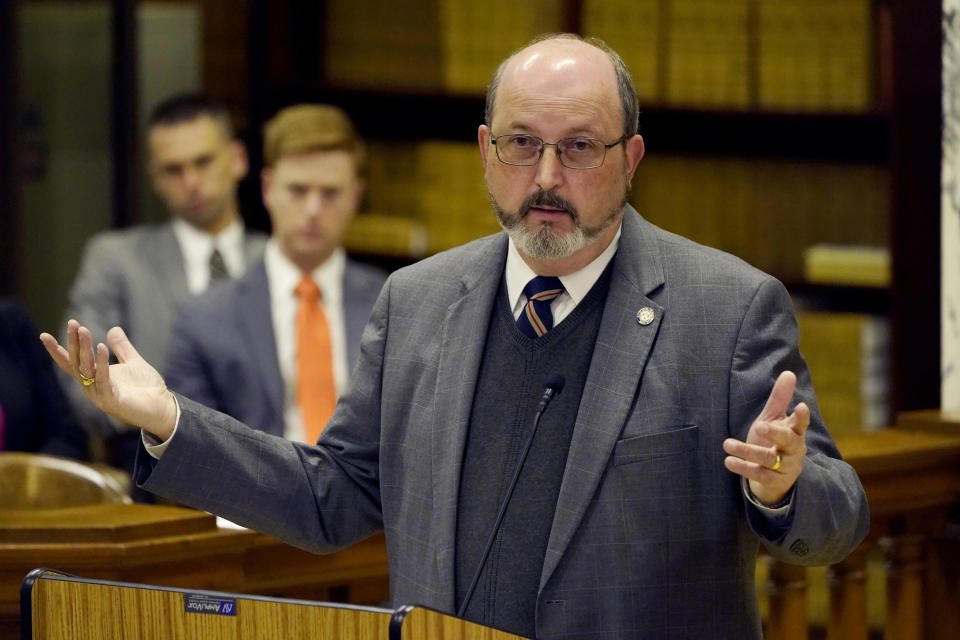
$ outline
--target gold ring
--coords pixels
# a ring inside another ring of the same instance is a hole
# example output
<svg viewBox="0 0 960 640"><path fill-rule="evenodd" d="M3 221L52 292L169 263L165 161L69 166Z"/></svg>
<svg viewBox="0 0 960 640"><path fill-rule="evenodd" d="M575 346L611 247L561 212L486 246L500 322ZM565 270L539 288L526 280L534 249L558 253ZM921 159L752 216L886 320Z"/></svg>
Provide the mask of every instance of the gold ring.
<svg viewBox="0 0 960 640"><path fill-rule="evenodd" d="M89 387L95 383L95 379L90 377L85 376L83 373L78 371L79 376L81 384L85 387Z"/></svg>
<svg viewBox="0 0 960 640"><path fill-rule="evenodd" d="M774 464L770 469L775 471L777 470L781 467L782 463L782 458L781 454L778 453L776 458L776 462Z"/></svg>

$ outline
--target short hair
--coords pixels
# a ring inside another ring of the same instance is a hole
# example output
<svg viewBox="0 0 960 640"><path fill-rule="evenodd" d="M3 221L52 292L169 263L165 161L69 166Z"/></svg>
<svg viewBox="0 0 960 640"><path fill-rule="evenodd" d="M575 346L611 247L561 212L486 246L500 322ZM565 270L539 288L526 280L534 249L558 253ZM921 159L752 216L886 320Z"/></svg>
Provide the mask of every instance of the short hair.
<svg viewBox="0 0 960 640"><path fill-rule="evenodd" d="M487 88L485 111L485 122L487 126L491 126L496 93L506 67L515 55L536 44L550 40L570 40L579 41L597 48L607 54L613 64L617 79L619 95L623 112L623 133L627 136L635 135L638 131L639 103L633 80L626 65L618 53L602 40L595 37L584 37L577 34L567 33L549 33L538 36L522 47L514 51L500 64Z"/></svg>
<svg viewBox="0 0 960 640"><path fill-rule="evenodd" d="M263 144L264 166L273 167L283 156L325 150L345 150L352 154L355 160L358 174L362 172L365 162L365 145L358 135L353 124L345 112L339 108L331 105L317 104L297 104L283 109L265 123L263 131Z"/></svg>
<svg viewBox="0 0 960 640"><path fill-rule="evenodd" d="M224 103L210 95L203 93L180 93L169 97L156 105L151 112L148 118L147 125L148 129L160 126L171 126L191 122L203 116L209 117L219 124L228 139L233 139L235 134L229 111Z"/></svg>

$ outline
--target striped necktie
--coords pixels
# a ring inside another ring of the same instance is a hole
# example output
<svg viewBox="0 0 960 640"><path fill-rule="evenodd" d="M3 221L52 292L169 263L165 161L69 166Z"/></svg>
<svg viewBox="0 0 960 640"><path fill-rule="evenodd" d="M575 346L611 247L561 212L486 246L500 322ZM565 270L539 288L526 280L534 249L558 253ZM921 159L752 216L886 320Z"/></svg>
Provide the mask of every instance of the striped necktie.
<svg viewBox="0 0 960 640"><path fill-rule="evenodd" d="M517 321L518 328L527 336L534 339L543 335L553 327L553 315L551 309L551 302L565 290L559 278L553 277L536 276L524 287L523 292L527 298L527 302Z"/></svg>

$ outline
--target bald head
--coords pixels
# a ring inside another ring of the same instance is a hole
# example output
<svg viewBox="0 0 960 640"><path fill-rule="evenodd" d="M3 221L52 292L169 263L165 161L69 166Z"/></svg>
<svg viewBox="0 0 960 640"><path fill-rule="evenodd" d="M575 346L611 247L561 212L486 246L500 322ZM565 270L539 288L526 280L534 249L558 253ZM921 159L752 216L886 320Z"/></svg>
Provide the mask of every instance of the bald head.
<svg viewBox="0 0 960 640"><path fill-rule="evenodd" d="M535 93L541 90L554 95L559 89L577 99L576 92L580 92L582 100L602 100L612 108L618 111L617 116L622 119L623 134L630 137L636 133L639 108L637 97L629 72L618 54L597 38L586 38L573 34L551 34L539 37L503 61L487 88L485 122L491 127L499 94L520 89Z"/></svg>

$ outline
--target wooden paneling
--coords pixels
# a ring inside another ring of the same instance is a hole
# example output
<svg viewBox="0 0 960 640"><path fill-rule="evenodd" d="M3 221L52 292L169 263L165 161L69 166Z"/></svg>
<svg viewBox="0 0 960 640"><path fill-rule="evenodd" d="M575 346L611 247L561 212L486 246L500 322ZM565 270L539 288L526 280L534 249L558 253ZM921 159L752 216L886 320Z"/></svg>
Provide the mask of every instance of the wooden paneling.
<svg viewBox="0 0 960 640"><path fill-rule="evenodd" d="M97 584L59 580L52 577L37 579L32 590L32 627L34 640L84 640L88 638L202 638L210 640L251 640L279 636L290 640L320 638L387 640L391 612L249 598L221 597L232 608L229 614L197 613L186 610L187 593L138 586Z"/></svg>

